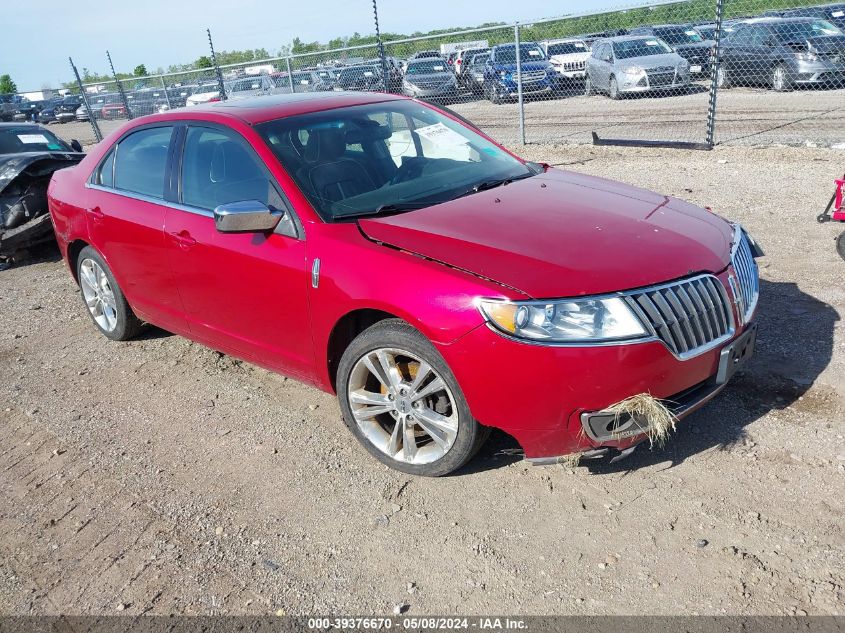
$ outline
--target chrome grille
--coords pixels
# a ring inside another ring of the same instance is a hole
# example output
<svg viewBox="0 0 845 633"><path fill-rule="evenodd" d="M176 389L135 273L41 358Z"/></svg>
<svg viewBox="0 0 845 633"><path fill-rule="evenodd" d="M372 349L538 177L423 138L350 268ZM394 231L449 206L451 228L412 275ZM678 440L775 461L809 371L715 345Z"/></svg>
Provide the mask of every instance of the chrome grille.
<svg viewBox="0 0 845 633"><path fill-rule="evenodd" d="M575 62L564 62L562 65L564 71L573 71L584 70L586 66L586 61L577 61Z"/></svg>
<svg viewBox="0 0 845 633"><path fill-rule="evenodd" d="M736 275L736 286L734 290L738 304L738 310L744 322L749 320L756 307L759 296L759 274L756 262L754 259L748 238L742 229L738 228L737 235L732 254L732 262Z"/></svg>
<svg viewBox="0 0 845 633"><path fill-rule="evenodd" d="M543 80L546 76L546 72L542 70L538 71L528 71L522 73L522 82L534 82Z"/></svg>
<svg viewBox="0 0 845 633"><path fill-rule="evenodd" d="M714 347L732 336L734 329L731 307L725 288L717 278L711 275L703 275L692 278L628 293L625 298L628 304L677 357L686 358L694 356Z"/></svg>

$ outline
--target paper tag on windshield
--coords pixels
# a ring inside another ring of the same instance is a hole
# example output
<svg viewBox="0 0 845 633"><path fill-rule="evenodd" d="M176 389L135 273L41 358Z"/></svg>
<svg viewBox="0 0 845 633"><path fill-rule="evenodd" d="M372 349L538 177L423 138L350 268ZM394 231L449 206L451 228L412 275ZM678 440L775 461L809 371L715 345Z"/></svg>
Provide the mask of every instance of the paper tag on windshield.
<svg viewBox="0 0 845 633"><path fill-rule="evenodd" d="M528 53L531 56L539 56L540 54L540 52L536 50L529 50Z"/></svg>
<svg viewBox="0 0 845 633"><path fill-rule="evenodd" d="M697 32L693 30L689 30L685 31L685 34L689 36L696 36L697 34Z"/></svg>
<svg viewBox="0 0 845 633"><path fill-rule="evenodd" d="M645 43L648 46L658 46L658 42L655 40L646 40Z"/></svg>
<svg viewBox="0 0 845 633"><path fill-rule="evenodd" d="M440 65L436 66L435 66L432 68L436 71L441 71L445 70L444 66Z"/></svg>
<svg viewBox="0 0 845 633"><path fill-rule="evenodd" d="M836 18L838 18L845 17L845 11L835 11L831 13L831 17Z"/></svg>
<svg viewBox="0 0 845 633"><path fill-rule="evenodd" d="M307 85L309 84L309 80L305 79L302 80L301 79L299 83L302 85Z"/></svg>
<svg viewBox="0 0 845 633"><path fill-rule="evenodd" d="M49 144L49 140L42 134L19 134L17 136L20 141L25 144Z"/></svg>
<svg viewBox="0 0 845 633"><path fill-rule="evenodd" d="M574 43L573 45L574 47L583 49L586 48L585 44L581 43Z"/></svg>
<svg viewBox="0 0 845 633"><path fill-rule="evenodd" d="M447 127L443 123L439 123L415 129L416 133L421 137L436 145L454 146L467 144L468 140L456 132Z"/></svg>
<svg viewBox="0 0 845 633"><path fill-rule="evenodd" d="M374 76L374 73L369 71L365 71L362 75L366 77L370 77Z"/></svg>

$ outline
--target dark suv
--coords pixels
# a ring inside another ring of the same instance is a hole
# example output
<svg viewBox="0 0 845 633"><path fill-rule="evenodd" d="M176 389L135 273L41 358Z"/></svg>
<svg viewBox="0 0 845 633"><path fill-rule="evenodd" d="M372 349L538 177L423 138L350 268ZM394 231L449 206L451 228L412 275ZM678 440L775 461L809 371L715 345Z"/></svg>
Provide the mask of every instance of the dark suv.
<svg viewBox="0 0 845 633"><path fill-rule="evenodd" d="M711 50L714 42L708 39L694 25L656 25L635 28L630 30L629 35L647 35L660 38L670 46L674 51L690 63L690 76L695 77L705 76L710 74Z"/></svg>
<svg viewBox="0 0 845 633"><path fill-rule="evenodd" d="M718 86L724 88L739 84L752 85L765 85L777 91L787 90L793 87L804 85L839 87L845 86L845 34L830 22L813 18L760 18L741 23L725 40L721 48L721 60L717 75Z"/></svg>
<svg viewBox="0 0 845 633"><path fill-rule="evenodd" d="M485 96L492 102L498 104L513 98L518 94L517 72L517 51L515 43L492 47L486 66L483 85ZM556 73L547 59L543 50L535 43L520 43L520 61L522 76L522 91L524 95L549 94L555 88Z"/></svg>

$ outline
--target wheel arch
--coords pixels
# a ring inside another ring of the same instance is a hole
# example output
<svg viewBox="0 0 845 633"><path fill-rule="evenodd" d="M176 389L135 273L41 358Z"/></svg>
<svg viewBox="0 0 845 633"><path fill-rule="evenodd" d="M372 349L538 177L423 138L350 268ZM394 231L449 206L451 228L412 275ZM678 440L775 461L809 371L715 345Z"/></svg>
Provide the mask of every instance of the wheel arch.
<svg viewBox="0 0 845 633"><path fill-rule="evenodd" d="M407 323L401 316L381 309L371 308L357 308L341 316L332 328L327 342L325 363L328 376L332 390L336 392L337 372L341 357L351 342L363 331L381 321L389 319L399 319Z"/></svg>
<svg viewBox="0 0 845 633"><path fill-rule="evenodd" d="M77 270L78 258L84 248L91 245L83 239L76 239L68 244L67 255L68 263L73 277L77 284L79 283Z"/></svg>

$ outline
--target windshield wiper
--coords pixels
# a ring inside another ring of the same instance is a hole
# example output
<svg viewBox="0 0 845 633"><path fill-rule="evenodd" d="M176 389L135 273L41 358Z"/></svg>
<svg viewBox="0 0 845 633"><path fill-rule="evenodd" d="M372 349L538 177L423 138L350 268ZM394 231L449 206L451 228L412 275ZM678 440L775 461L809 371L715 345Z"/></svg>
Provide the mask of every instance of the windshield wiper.
<svg viewBox="0 0 845 633"><path fill-rule="evenodd" d="M384 215L431 206L437 203L425 202L398 202L396 203L383 204L372 210L349 213L344 213L335 215L336 218L343 218L352 217L356 218L377 215Z"/></svg>
<svg viewBox="0 0 845 633"><path fill-rule="evenodd" d="M509 184L516 180L520 180L532 176L536 174L534 172L513 177L483 181L478 183L454 197L453 199L457 199L483 191L495 188L499 186L504 186Z"/></svg>

